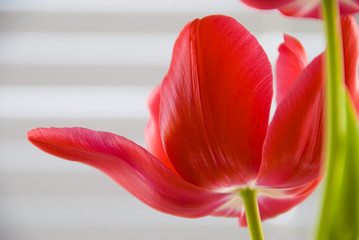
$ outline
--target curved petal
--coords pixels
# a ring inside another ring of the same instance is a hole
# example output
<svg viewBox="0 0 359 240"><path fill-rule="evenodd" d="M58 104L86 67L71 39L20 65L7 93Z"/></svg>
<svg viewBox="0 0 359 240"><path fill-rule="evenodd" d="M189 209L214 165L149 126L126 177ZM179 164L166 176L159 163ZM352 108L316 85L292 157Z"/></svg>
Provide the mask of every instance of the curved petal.
<svg viewBox="0 0 359 240"><path fill-rule="evenodd" d="M272 9L280 7L293 1L294 0L240 0L243 2L247 5L255 8L262 9Z"/></svg>
<svg viewBox="0 0 359 240"><path fill-rule="evenodd" d="M295 0L290 3L280 7L278 9L281 13L287 16L303 17L316 18L320 18L320 11L319 7L320 1L315 1L299 0Z"/></svg>
<svg viewBox="0 0 359 240"><path fill-rule="evenodd" d="M278 8L284 15L298 17L321 18L321 8L320 10L321 2L318 0L240 0L249 6L259 9L271 9ZM351 14L359 12L359 0L339 0L339 6L341 15Z"/></svg>
<svg viewBox="0 0 359 240"><path fill-rule="evenodd" d="M321 18L322 16L321 17L320 1L297 0L293 0L289 3L278 8L284 15L298 17L300 17ZM341 15L352 14L358 12L359 12L359 2L356 0L340 0L339 2L339 6Z"/></svg>
<svg viewBox="0 0 359 240"><path fill-rule="evenodd" d="M147 123L145 130L145 137L146 147L148 151L173 171L176 172L172 164L168 158L164 150L162 142L160 135L159 124L159 116L160 94L161 84L153 89L148 99L148 106L150 113L150 117Z"/></svg>
<svg viewBox="0 0 359 240"><path fill-rule="evenodd" d="M263 159L256 185L274 188L295 188L317 179L321 175L320 170L322 151L322 130L323 100L322 85L323 81L322 66L322 54L312 61L299 77L284 99L278 106L272 121L269 127L263 150Z"/></svg>
<svg viewBox="0 0 359 240"><path fill-rule="evenodd" d="M357 0L353 0L349 1L341 0L339 4L340 10L340 12L342 16L345 15L353 14L359 12L359 1Z"/></svg>
<svg viewBox="0 0 359 240"><path fill-rule="evenodd" d="M359 58L359 34L358 25L353 15L346 15L341 18L342 31L343 41L343 45L345 73L345 81L351 97L358 114L359 112L359 96L358 75L357 70Z"/></svg>
<svg viewBox="0 0 359 240"><path fill-rule="evenodd" d="M170 69L162 84L160 111L160 130L166 153L177 171L185 180L199 186L215 189L235 185L247 184L257 176L261 160L261 151L267 127L272 94L272 76L270 63L265 53L255 38L241 25L232 18L223 16L210 16L200 20L196 20L188 24L181 33L175 44Z"/></svg>
<svg viewBox="0 0 359 240"><path fill-rule="evenodd" d="M120 136L110 133L93 131L81 128L38 128L28 132L28 139L36 146L46 152L62 158L83 163L94 167L102 171L143 202L152 207L160 211L171 214L184 217L201 217L209 214L221 204L224 196L220 194L216 194L199 188L186 182L175 174L153 156L140 146Z"/></svg>
<svg viewBox="0 0 359 240"><path fill-rule="evenodd" d="M306 54L304 49L300 42L296 39L290 35L284 34L284 43L282 43L278 49L279 53L279 56L277 60L276 67L276 100L278 104L281 101L287 93L297 78L308 63Z"/></svg>

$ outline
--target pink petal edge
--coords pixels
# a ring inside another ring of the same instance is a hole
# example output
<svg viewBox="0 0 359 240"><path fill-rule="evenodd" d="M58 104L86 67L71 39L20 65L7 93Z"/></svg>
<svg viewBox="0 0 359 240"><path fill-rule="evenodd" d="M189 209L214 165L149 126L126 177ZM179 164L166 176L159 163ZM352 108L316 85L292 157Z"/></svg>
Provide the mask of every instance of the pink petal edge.
<svg viewBox="0 0 359 240"><path fill-rule="evenodd" d="M276 67L276 102L280 103L285 96L296 80L308 63L307 57L304 49L301 43L296 39L290 35L284 34L284 41L278 49L279 53L279 56L277 60Z"/></svg>
<svg viewBox="0 0 359 240"><path fill-rule="evenodd" d="M80 162L89 165L98 169L106 174L140 200L151 207L159 211L170 214L183 217L200 217L208 215L222 204L227 198L225 194L216 194L210 191L204 190L186 182L175 174L157 159L140 146L127 139L117 135L105 132L100 132L82 128L39 128L28 131L28 138L35 146L48 153L69 160Z"/></svg>

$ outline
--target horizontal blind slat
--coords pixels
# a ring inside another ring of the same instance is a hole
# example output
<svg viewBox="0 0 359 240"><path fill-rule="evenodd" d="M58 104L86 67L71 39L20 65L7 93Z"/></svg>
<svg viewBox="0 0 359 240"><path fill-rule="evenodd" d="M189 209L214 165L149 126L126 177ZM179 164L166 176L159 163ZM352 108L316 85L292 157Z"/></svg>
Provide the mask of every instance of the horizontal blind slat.
<svg viewBox="0 0 359 240"><path fill-rule="evenodd" d="M154 66L135 64L137 65L114 65L116 64L93 65L77 64L79 65L59 64L36 64L0 64L0 86L40 86L52 87L65 86L114 86L118 87L125 86L150 86L152 87L160 83L168 70L168 65L162 65Z"/></svg>
<svg viewBox="0 0 359 240"><path fill-rule="evenodd" d="M152 89L151 87L109 87L101 86L91 87L87 86L77 87L67 87L63 86L55 87L5 87L0 87L0 102L1 104L0 119L11 118L70 118L140 118L148 118L148 113L146 106L146 99Z"/></svg>
<svg viewBox="0 0 359 240"><path fill-rule="evenodd" d="M176 34L155 33L151 34L125 34L103 33L99 34L93 33L0 33L0 64L33 64L37 65L42 64L62 65L66 64L71 65L103 65L108 64L137 65L147 65L152 66L165 65L169 65L173 46L176 38ZM273 32L275 33L254 33L266 51L270 60L274 63L278 54L277 48L283 40L283 33ZM296 33L292 34L302 40L310 56L314 54L319 54L324 48L323 33Z"/></svg>
<svg viewBox="0 0 359 240"><path fill-rule="evenodd" d="M105 12L101 11L93 12L78 12L58 11L54 12L28 11L0 11L0 31L48 32L93 32L104 33L108 32L147 33L160 32L179 33L185 24L190 21L197 18L202 18L210 14L219 14L230 15L252 32L263 32L274 31L287 32L291 31L304 32L319 32L322 28L321 22L311 19L300 20L292 18L286 18L276 12L266 12L266 14L254 14L250 12L236 12L232 14L218 10L211 13L191 12L185 11L180 13L158 12L135 13L121 12Z"/></svg>
<svg viewBox="0 0 359 240"><path fill-rule="evenodd" d="M34 128L41 127L85 127L94 130L112 132L126 137L130 139L144 139L144 131L147 120L147 118L101 118L101 116L98 118L50 118L35 118L36 116L32 118L8 118L0 119L1 128L0 129L0 139L20 140L26 143L26 132ZM4 149L5 151L9 151L8 149ZM30 155L28 159L32 159ZM25 161L24 159L20 159L21 161Z"/></svg>
<svg viewBox="0 0 359 240"><path fill-rule="evenodd" d="M77 0L48 1L46 0L13 0L9 1L5 0L0 6L0 9L7 10L22 10L31 11L36 10L47 11L74 11L78 12L85 11L117 11L134 13L139 12L201 12L216 11L221 12L225 11L238 12L248 11L248 7L246 7L242 4L238 4L238 2L230 0L224 0L220 1L214 0L198 0L194 1L190 0L173 1L161 0L151 0L153 1L141 0L130 1L128 0L103 0L99 1Z"/></svg>

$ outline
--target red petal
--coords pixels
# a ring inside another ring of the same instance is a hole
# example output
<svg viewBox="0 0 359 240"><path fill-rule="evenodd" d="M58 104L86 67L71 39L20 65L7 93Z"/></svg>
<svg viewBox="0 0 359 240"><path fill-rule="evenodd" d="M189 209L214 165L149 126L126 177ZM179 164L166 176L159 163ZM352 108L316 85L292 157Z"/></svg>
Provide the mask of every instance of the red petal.
<svg viewBox="0 0 359 240"><path fill-rule="evenodd" d="M359 94L358 77L357 70L359 58L359 34L358 25L354 17L350 15L345 15L341 19L343 38L344 61L345 63L345 79L347 87L349 91L355 107L356 107L357 113L359 113Z"/></svg>
<svg viewBox="0 0 359 240"><path fill-rule="evenodd" d="M258 179L256 185L277 188L295 188L315 180L319 177L320 173L322 146L322 125L323 103L322 85L323 81L322 68L322 55L313 60L313 61L303 72L278 107L271 123L269 127L263 150L263 159Z"/></svg>
<svg viewBox="0 0 359 240"><path fill-rule="evenodd" d="M160 112L160 124L161 134L167 155L180 175L188 181L199 186L214 188L236 185L246 184L257 176L261 160L261 151L267 127L272 93L272 80L271 67L268 59L258 42L246 29L232 18L223 16L212 16L193 21L184 28L176 42L173 53L173 57L170 69L162 84Z"/></svg>
<svg viewBox="0 0 359 240"><path fill-rule="evenodd" d="M288 16L303 17L318 18L322 18L322 16L320 6L320 2L318 3L314 1L310 2L306 0L292 0L292 2L282 6L278 8L283 14ZM349 14L353 14L354 13L359 12L359 8L358 4L359 4L357 0L351 1L344 0L340 0L339 2L339 6L341 15Z"/></svg>
<svg viewBox="0 0 359 240"><path fill-rule="evenodd" d="M280 7L293 1L294 0L240 0L249 6L260 9L272 9Z"/></svg>
<svg viewBox="0 0 359 240"><path fill-rule="evenodd" d="M347 0L341 0L339 4L340 10L341 15L345 15L352 14L359 12L359 1L357 0L345 1Z"/></svg>
<svg viewBox="0 0 359 240"><path fill-rule="evenodd" d="M304 49L300 42L295 38L285 34L284 37L284 43L281 44L278 50L279 51L279 55L276 66L276 90L277 88L276 96L276 100L278 104L281 101L287 93L297 78L308 63L306 54Z"/></svg>
<svg viewBox="0 0 359 240"><path fill-rule="evenodd" d="M220 194L216 194L199 188L186 182L175 174L153 156L140 146L122 137L110 133L93 131L81 128L52 128L48 129L41 128L28 131L28 139L36 146L48 153L66 159L83 163L94 167L102 171L139 199L148 205L160 211L167 213L185 217L201 217L209 214L222 203L224 196Z"/></svg>
<svg viewBox="0 0 359 240"><path fill-rule="evenodd" d="M161 85L160 85L153 89L148 99L148 107L150 111L150 117L147 123L145 130L145 138L147 150L174 172L176 172L172 164L168 158L164 150L162 142L160 135L159 126L159 113L160 97L160 93Z"/></svg>
<svg viewBox="0 0 359 240"><path fill-rule="evenodd" d="M304 0L294 0L296 1L292 1L292 3L287 4L278 8L281 13L287 16L303 17L316 18L321 18L321 11L319 7L318 3L313 1L308 3L308 1Z"/></svg>

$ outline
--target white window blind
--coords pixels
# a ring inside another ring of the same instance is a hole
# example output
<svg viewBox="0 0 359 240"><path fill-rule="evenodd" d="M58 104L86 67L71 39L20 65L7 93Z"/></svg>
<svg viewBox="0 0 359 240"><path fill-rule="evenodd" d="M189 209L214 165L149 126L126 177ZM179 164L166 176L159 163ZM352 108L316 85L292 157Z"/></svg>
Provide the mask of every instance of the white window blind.
<svg viewBox="0 0 359 240"><path fill-rule="evenodd" d="M52 126L56 127L79 126L116 133L144 145L143 131L148 117L146 99L152 88L161 82L169 66L173 44L182 27L190 20L212 14L225 14L234 17L256 36L267 52L273 65L277 56L277 48L282 40L282 32L290 33L302 41L311 59L325 48L320 21L287 18L274 11L260 12L249 8L235 0L86 0L2 0L0 4L0 221L0 239L44 240L49 239L190 239L248 239L248 230L237 227L237 219L231 219L208 217L200 219L183 219L159 213L147 207L101 173L89 167L49 156L32 146L26 139L26 132L32 128ZM297 208L278 218L265 222L264 229L267 239L308 239L316 217L317 199L315 194Z"/></svg>

